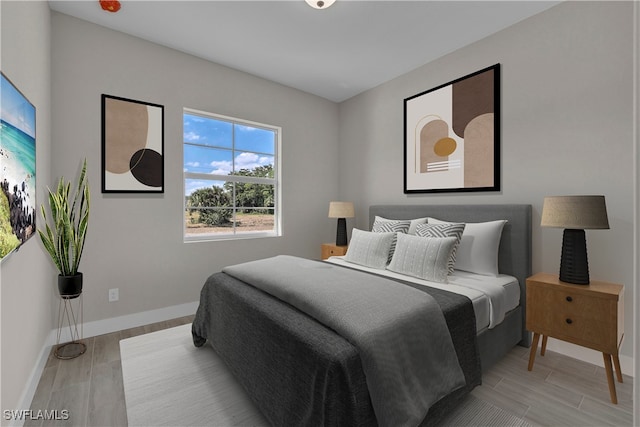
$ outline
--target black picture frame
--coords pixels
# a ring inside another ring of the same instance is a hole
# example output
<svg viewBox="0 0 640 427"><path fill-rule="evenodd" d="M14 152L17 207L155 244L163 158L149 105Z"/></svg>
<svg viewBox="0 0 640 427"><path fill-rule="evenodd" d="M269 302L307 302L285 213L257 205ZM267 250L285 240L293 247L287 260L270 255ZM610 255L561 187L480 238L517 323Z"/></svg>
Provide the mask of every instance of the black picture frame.
<svg viewBox="0 0 640 427"><path fill-rule="evenodd" d="M102 94L102 193L164 193L164 106L157 104L110 95Z"/></svg>
<svg viewBox="0 0 640 427"><path fill-rule="evenodd" d="M500 191L500 64L496 64L404 99L404 193L433 193Z"/></svg>

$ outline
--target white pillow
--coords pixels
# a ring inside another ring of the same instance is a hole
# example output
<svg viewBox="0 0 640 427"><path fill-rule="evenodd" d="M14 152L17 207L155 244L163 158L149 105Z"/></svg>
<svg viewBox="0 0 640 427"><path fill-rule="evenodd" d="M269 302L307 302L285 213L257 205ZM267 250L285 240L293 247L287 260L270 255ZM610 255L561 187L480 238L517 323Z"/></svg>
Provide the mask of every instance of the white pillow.
<svg viewBox="0 0 640 427"><path fill-rule="evenodd" d="M352 232L351 240L344 259L349 262L377 269L384 269L388 263L390 249L396 238L396 233L371 232L361 230L354 228Z"/></svg>
<svg viewBox="0 0 640 427"><path fill-rule="evenodd" d="M495 276L499 275L498 264L498 253L501 236L506 220L497 220L488 222L474 223L466 223L459 246L456 253L456 258L455 269L466 271L482 275ZM434 224L449 223L433 218L429 218L427 223Z"/></svg>
<svg viewBox="0 0 640 427"><path fill-rule="evenodd" d="M416 227L416 235L422 237L456 237L456 242L448 261L448 270L449 274L453 273L454 268L456 261L456 257L457 249L461 240L465 227L465 223L448 223L444 224L421 224Z"/></svg>
<svg viewBox="0 0 640 427"><path fill-rule="evenodd" d="M388 270L435 282L447 283L448 271L448 261L456 241L455 237L438 238L414 236L398 233L397 238L396 248L391 262L387 268Z"/></svg>
<svg viewBox="0 0 640 427"><path fill-rule="evenodd" d="M408 231L403 231L411 235L416 235L416 228L418 225L427 223L428 217L414 219L410 220L397 220L384 218L379 216L375 216L374 223L374 228L377 221L378 223L389 222L409 222L409 226Z"/></svg>

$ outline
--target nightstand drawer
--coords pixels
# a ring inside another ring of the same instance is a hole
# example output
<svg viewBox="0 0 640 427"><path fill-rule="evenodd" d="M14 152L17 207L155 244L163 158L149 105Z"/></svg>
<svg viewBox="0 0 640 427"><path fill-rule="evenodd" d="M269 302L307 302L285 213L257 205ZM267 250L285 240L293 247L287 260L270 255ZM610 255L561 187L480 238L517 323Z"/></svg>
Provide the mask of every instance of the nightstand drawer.
<svg viewBox="0 0 640 427"><path fill-rule="evenodd" d="M331 247L333 248L328 249L327 254L329 257L332 256L341 256L346 254L346 250L344 250L340 248L335 248Z"/></svg>
<svg viewBox="0 0 640 427"><path fill-rule="evenodd" d="M590 315L569 314L558 311L549 313L548 316L542 319L536 324L532 325L532 329L540 332L541 334L571 342L600 351L611 353L617 351L617 323L603 322L597 318Z"/></svg>
<svg viewBox="0 0 640 427"><path fill-rule="evenodd" d="M569 315L594 318L600 321L614 323L616 322L617 308L617 301L590 295L586 295L561 289L557 290L539 287L533 287L528 294L528 298L533 298L537 304L541 304L547 306L546 310L554 313L560 311L565 315Z"/></svg>
<svg viewBox="0 0 640 427"><path fill-rule="evenodd" d="M328 258L332 256L342 256L346 254L348 246L338 246L334 244L321 244L321 259L323 260Z"/></svg>

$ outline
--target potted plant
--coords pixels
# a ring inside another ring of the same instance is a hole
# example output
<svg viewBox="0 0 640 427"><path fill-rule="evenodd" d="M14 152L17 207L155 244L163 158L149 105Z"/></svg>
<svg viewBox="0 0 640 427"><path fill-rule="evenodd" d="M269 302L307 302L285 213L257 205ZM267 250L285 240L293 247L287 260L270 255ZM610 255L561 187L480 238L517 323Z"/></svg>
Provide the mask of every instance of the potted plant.
<svg viewBox="0 0 640 427"><path fill-rule="evenodd" d="M51 216L47 216L47 212L44 205L41 205L41 213L45 223L45 230L38 229L41 240L45 248L51 257L59 272L58 281L59 294L64 298L74 298L80 295L82 291L82 273L78 272L79 263L83 252L88 223L90 207L90 193L86 175L87 163L85 158L73 199L70 194L71 183L65 181L63 176L59 179L55 193L48 189L49 193L48 199Z"/></svg>

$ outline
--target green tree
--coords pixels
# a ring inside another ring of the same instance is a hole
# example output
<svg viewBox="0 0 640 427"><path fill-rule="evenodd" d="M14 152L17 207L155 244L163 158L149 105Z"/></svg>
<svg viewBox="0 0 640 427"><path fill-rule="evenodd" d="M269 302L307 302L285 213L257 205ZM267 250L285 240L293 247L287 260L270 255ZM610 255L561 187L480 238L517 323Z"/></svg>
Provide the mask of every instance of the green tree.
<svg viewBox="0 0 640 427"><path fill-rule="evenodd" d="M187 206L192 216L192 222L203 223L210 226L216 226L228 224L232 215L232 209L205 209L212 207L231 207L231 200L229 194L221 187L214 186L196 190L188 197ZM200 213L197 217L193 215L196 212Z"/></svg>
<svg viewBox="0 0 640 427"><path fill-rule="evenodd" d="M18 246L21 243L13 232L9 219L10 213L9 202L4 192L0 189L0 258L4 257L7 254Z"/></svg>
<svg viewBox="0 0 640 427"><path fill-rule="evenodd" d="M267 184L245 183L235 182L236 206L240 208L270 207L274 207L274 186ZM253 169L242 169L234 173L233 175L272 178L274 177L273 165L259 166ZM245 209L244 212L253 213L272 214L273 210L267 210ZM233 189L234 183L228 182L223 185L225 189L229 194L233 194Z"/></svg>

